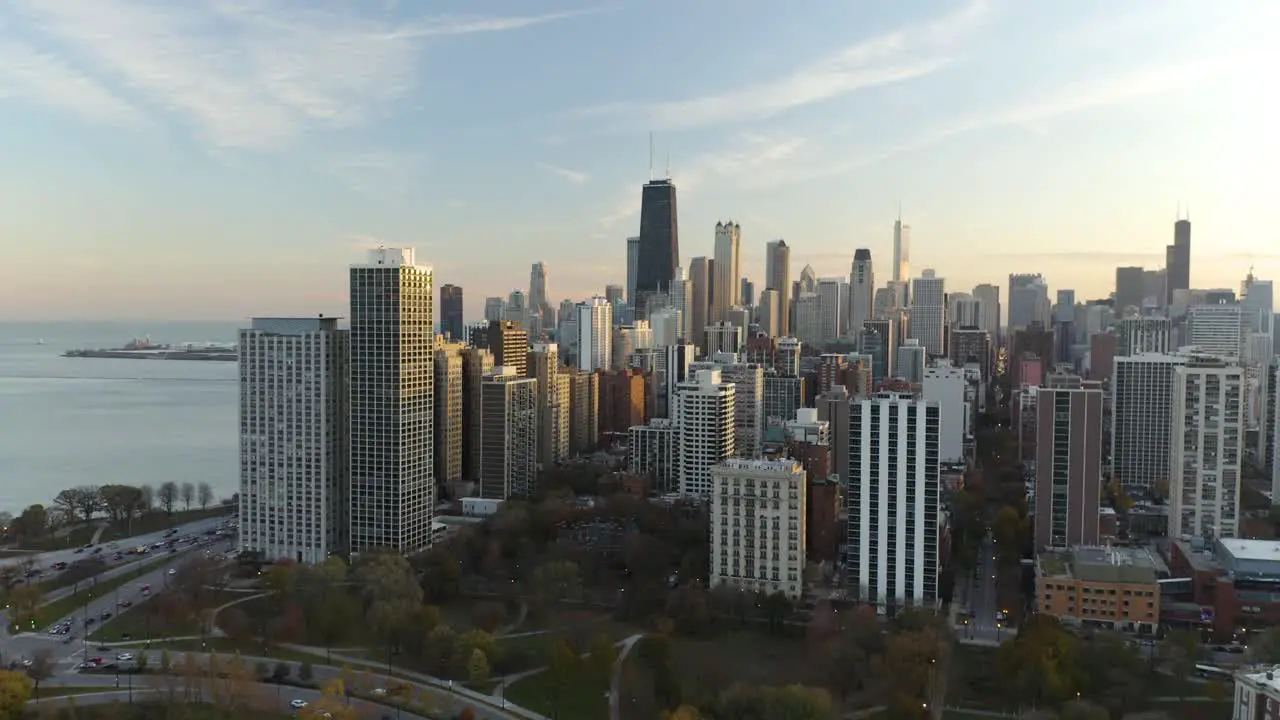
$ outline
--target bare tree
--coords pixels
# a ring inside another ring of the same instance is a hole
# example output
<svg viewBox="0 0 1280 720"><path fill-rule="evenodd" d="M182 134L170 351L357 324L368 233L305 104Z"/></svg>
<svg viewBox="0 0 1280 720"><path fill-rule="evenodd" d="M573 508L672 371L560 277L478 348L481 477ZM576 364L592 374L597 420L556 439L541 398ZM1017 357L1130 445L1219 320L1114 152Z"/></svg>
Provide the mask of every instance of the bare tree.
<svg viewBox="0 0 1280 720"><path fill-rule="evenodd" d="M27 669L28 674L34 681L35 697L38 702L40 683L44 680L52 677L56 668L51 648L40 648L34 652L31 658L31 664Z"/></svg>
<svg viewBox="0 0 1280 720"><path fill-rule="evenodd" d="M195 499L196 493L194 483L186 482L180 486L180 498L184 505L184 510L189 511Z"/></svg>
<svg viewBox="0 0 1280 720"><path fill-rule="evenodd" d="M144 485L139 488L140 492L139 503L139 513L144 514L153 509L155 502L155 489L150 485Z"/></svg>
<svg viewBox="0 0 1280 720"><path fill-rule="evenodd" d="M210 485L206 482L200 482L197 487L198 502L202 510L206 510L214 501L214 493Z"/></svg>
<svg viewBox="0 0 1280 720"><path fill-rule="evenodd" d="M178 497L178 486L173 481L169 481L162 484L157 491L156 498L160 506L167 514L171 515Z"/></svg>

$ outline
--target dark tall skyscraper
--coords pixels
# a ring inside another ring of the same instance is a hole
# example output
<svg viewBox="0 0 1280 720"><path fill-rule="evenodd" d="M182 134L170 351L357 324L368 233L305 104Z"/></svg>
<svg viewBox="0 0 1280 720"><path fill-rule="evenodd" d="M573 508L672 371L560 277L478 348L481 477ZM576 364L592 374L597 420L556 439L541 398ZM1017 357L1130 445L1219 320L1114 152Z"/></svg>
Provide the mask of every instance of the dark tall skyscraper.
<svg viewBox="0 0 1280 720"><path fill-rule="evenodd" d="M445 284L440 287L440 299L441 331L455 341L466 341L463 320L463 288L450 284Z"/></svg>
<svg viewBox="0 0 1280 720"><path fill-rule="evenodd" d="M647 319L649 298L656 292L666 291L675 274L679 261L676 190L670 179L648 181L643 187L636 279L636 318Z"/></svg>
<svg viewBox="0 0 1280 720"><path fill-rule="evenodd" d="M1180 289L1184 290L1189 289L1190 261L1191 224L1189 220L1182 219L1175 222L1174 243L1166 248L1166 304L1172 304L1174 290Z"/></svg>

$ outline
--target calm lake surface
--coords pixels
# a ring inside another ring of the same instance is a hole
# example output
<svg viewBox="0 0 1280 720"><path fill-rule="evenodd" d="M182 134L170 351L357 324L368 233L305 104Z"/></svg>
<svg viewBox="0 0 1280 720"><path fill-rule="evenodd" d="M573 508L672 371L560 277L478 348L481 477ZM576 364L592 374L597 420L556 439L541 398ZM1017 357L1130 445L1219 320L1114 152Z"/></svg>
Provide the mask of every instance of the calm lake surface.
<svg viewBox="0 0 1280 720"><path fill-rule="evenodd" d="M59 490L76 485L113 483L158 485L166 481L210 483L219 498L231 496L238 486L237 364L233 362L168 361L59 357L67 349L120 347L135 337L149 336L156 343L235 342L237 323L174 323L152 322L136 324L110 323L0 323L0 510L16 514L32 503L49 503Z"/></svg>

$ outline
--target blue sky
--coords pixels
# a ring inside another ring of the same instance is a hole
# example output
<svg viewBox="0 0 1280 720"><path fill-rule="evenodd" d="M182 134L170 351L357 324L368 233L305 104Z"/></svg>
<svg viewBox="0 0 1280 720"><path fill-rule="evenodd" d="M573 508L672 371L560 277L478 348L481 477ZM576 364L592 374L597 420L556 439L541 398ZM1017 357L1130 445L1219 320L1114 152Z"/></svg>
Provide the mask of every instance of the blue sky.
<svg viewBox="0 0 1280 720"><path fill-rule="evenodd" d="M792 245L795 274L808 262L822 275L847 274L855 247L868 247L887 278L892 223L899 200L913 229L912 267L935 267L952 291L1005 280L1008 272L1043 271L1052 288L1073 287L1081 298L1110 293L1116 264L1161 265L1179 202L1187 203L1194 224L1192 283L1198 287L1237 286L1251 263L1260 277L1280 279L1275 227L1280 227L1280 106L1269 78L1279 64L1280 4L1268 2L938 0L778 2L690 0L443 2L380 0L11 0L0 6L0 318L241 318L257 314L343 312L347 265L378 244L415 246L440 283L464 285L469 317L479 315L484 297L527 286L530 263L547 262L552 297L581 298L625 277L624 239L638 231L639 186L648 178L648 132L655 132L659 172L668 154L679 197L682 260L710 253L715 220L732 218L743 225L743 271L761 277L765 242L783 236Z"/></svg>

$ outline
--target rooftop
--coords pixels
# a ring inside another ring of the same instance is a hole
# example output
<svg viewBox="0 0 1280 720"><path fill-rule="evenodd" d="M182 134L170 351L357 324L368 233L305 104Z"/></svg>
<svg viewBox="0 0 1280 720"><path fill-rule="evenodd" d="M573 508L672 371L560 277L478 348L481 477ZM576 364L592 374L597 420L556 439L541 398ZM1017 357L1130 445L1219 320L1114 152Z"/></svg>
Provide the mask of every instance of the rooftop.
<svg viewBox="0 0 1280 720"><path fill-rule="evenodd" d="M1116 583L1155 583L1158 575L1156 562L1146 549L1110 547L1077 547L1069 551L1049 552L1042 553L1038 559L1040 573L1045 576L1072 577L1089 582Z"/></svg>
<svg viewBox="0 0 1280 720"><path fill-rule="evenodd" d="M1219 540L1221 547L1236 560L1253 561L1280 561L1280 541L1231 538Z"/></svg>

